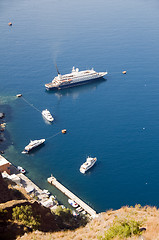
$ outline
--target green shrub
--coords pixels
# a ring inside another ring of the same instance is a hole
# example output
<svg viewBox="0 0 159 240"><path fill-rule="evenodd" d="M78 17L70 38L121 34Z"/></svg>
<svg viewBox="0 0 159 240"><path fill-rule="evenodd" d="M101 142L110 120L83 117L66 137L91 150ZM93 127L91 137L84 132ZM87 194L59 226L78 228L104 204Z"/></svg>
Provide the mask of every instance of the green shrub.
<svg viewBox="0 0 159 240"><path fill-rule="evenodd" d="M140 227L142 226L142 222L140 221L136 221L133 219L118 219L114 221L112 226L105 232L105 236L103 237L100 236L98 239L103 240L108 240L112 239L116 237L122 238L126 238L130 237L134 235L139 235L141 234Z"/></svg>
<svg viewBox="0 0 159 240"><path fill-rule="evenodd" d="M32 207L27 205L26 206L22 206L13 208L12 218L18 222L34 229L38 229L38 228L40 225L39 216L34 217L33 214Z"/></svg>
<svg viewBox="0 0 159 240"><path fill-rule="evenodd" d="M8 211L4 209L0 209L0 221L5 222L7 219L7 215Z"/></svg>
<svg viewBox="0 0 159 240"><path fill-rule="evenodd" d="M76 217L73 216L72 211L72 210L68 208L64 208L64 209L60 206L59 206L55 209L54 213L62 219L62 222L68 226L69 226L73 229L74 229L80 226L85 226L87 224L88 220L89 219L85 216L80 216L80 215Z"/></svg>

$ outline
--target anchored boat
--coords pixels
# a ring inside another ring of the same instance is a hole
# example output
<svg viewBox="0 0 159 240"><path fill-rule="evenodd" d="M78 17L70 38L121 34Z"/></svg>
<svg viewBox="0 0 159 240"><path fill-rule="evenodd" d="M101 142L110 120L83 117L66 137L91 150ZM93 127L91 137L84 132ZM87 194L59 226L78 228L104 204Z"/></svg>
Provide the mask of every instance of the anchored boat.
<svg viewBox="0 0 159 240"><path fill-rule="evenodd" d="M73 86L85 84L93 80L97 79L102 78L107 74L109 73L105 72L95 72L93 68L90 70L79 71L79 70L77 67L76 70L73 66L72 71L72 72L68 74L62 75L59 72L57 68L58 75L53 79L51 83L45 84L45 86L47 90L54 89L59 89L73 87Z"/></svg>
<svg viewBox="0 0 159 240"><path fill-rule="evenodd" d="M96 156L95 158L89 157L87 157L86 162L82 164L80 168L80 172L84 174L84 173L90 169L92 166L93 168L93 166L97 160Z"/></svg>
<svg viewBox="0 0 159 240"><path fill-rule="evenodd" d="M32 149L37 147L45 142L45 139L42 139L38 140L33 140L35 141L30 140L30 143L25 147L23 152L21 153L27 153L32 150Z"/></svg>
<svg viewBox="0 0 159 240"><path fill-rule="evenodd" d="M54 119L50 112L46 109L42 111L42 115L47 121L52 122L54 121Z"/></svg>

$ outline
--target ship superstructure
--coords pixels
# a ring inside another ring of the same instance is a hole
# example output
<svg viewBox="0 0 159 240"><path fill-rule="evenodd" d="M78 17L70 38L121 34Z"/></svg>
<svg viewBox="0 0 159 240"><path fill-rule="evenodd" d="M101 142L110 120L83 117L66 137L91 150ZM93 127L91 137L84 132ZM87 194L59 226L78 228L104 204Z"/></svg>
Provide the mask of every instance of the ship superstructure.
<svg viewBox="0 0 159 240"><path fill-rule="evenodd" d="M108 73L106 72L96 72L93 68L90 70L79 71L79 69L74 67L73 66L72 71L70 74L61 75L58 71L58 76L57 76L53 79L51 83L45 84L45 86L47 90L54 89L59 89L73 87L73 86L85 84L93 80L98 79L103 77Z"/></svg>

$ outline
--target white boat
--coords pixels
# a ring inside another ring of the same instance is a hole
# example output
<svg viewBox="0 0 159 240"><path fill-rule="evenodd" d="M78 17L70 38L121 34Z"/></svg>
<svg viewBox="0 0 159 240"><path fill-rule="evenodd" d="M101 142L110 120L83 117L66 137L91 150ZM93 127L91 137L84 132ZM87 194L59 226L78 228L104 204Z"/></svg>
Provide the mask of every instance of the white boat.
<svg viewBox="0 0 159 240"><path fill-rule="evenodd" d="M84 173L92 167L93 167L93 166L97 160L96 156L95 158L89 157L87 157L86 162L82 164L80 168L80 172L84 174Z"/></svg>
<svg viewBox="0 0 159 240"><path fill-rule="evenodd" d="M24 174L26 172L21 166L17 166L17 168L19 172Z"/></svg>
<svg viewBox="0 0 159 240"><path fill-rule="evenodd" d="M51 83L45 84L45 86L47 90L54 89L59 89L73 87L73 86L85 84L93 80L97 79L102 78L107 74L109 73L105 72L96 72L93 68L90 70L79 71L79 70L77 67L76 70L73 66L71 73L62 75L59 72L57 68L58 75L53 79Z"/></svg>
<svg viewBox="0 0 159 240"><path fill-rule="evenodd" d="M79 212L83 211L83 208L82 207L78 207L76 210Z"/></svg>
<svg viewBox="0 0 159 240"><path fill-rule="evenodd" d="M79 216L79 212L78 214L77 212L73 210L72 212L73 216Z"/></svg>
<svg viewBox="0 0 159 240"><path fill-rule="evenodd" d="M42 194L47 194L49 197L50 193L47 189L46 190L45 188L42 192Z"/></svg>
<svg viewBox="0 0 159 240"><path fill-rule="evenodd" d="M42 114L43 116L47 121L52 122L54 121L54 119L50 112L46 109L42 111Z"/></svg>
<svg viewBox="0 0 159 240"><path fill-rule="evenodd" d="M78 207L78 204L74 201L70 199L68 199L68 203L73 207L75 208Z"/></svg>
<svg viewBox="0 0 159 240"><path fill-rule="evenodd" d="M30 140L30 143L25 147L23 152L21 153L27 153L32 150L32 149L37 147L45 142L45 139L42 139L38 140L33 140L35 141Z"/></svg>
<svg viewBox="0 0 159 240"><path fill-rule="evenodd" d="M84 215L86 214L86 211L82 210L84 211L80 212Z"/></svg>

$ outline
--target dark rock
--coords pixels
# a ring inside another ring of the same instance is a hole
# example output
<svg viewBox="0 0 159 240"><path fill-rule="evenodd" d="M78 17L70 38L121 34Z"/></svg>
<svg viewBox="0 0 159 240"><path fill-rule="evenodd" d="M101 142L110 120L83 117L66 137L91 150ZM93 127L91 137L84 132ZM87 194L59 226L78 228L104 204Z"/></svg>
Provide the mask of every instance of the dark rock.
<svg viewBox="0 0 159 240"><path fill-rule="evenodd" d="M144 231L146 231L146 229L147 228L143 227L139 229L141 232Z"/></svg>

